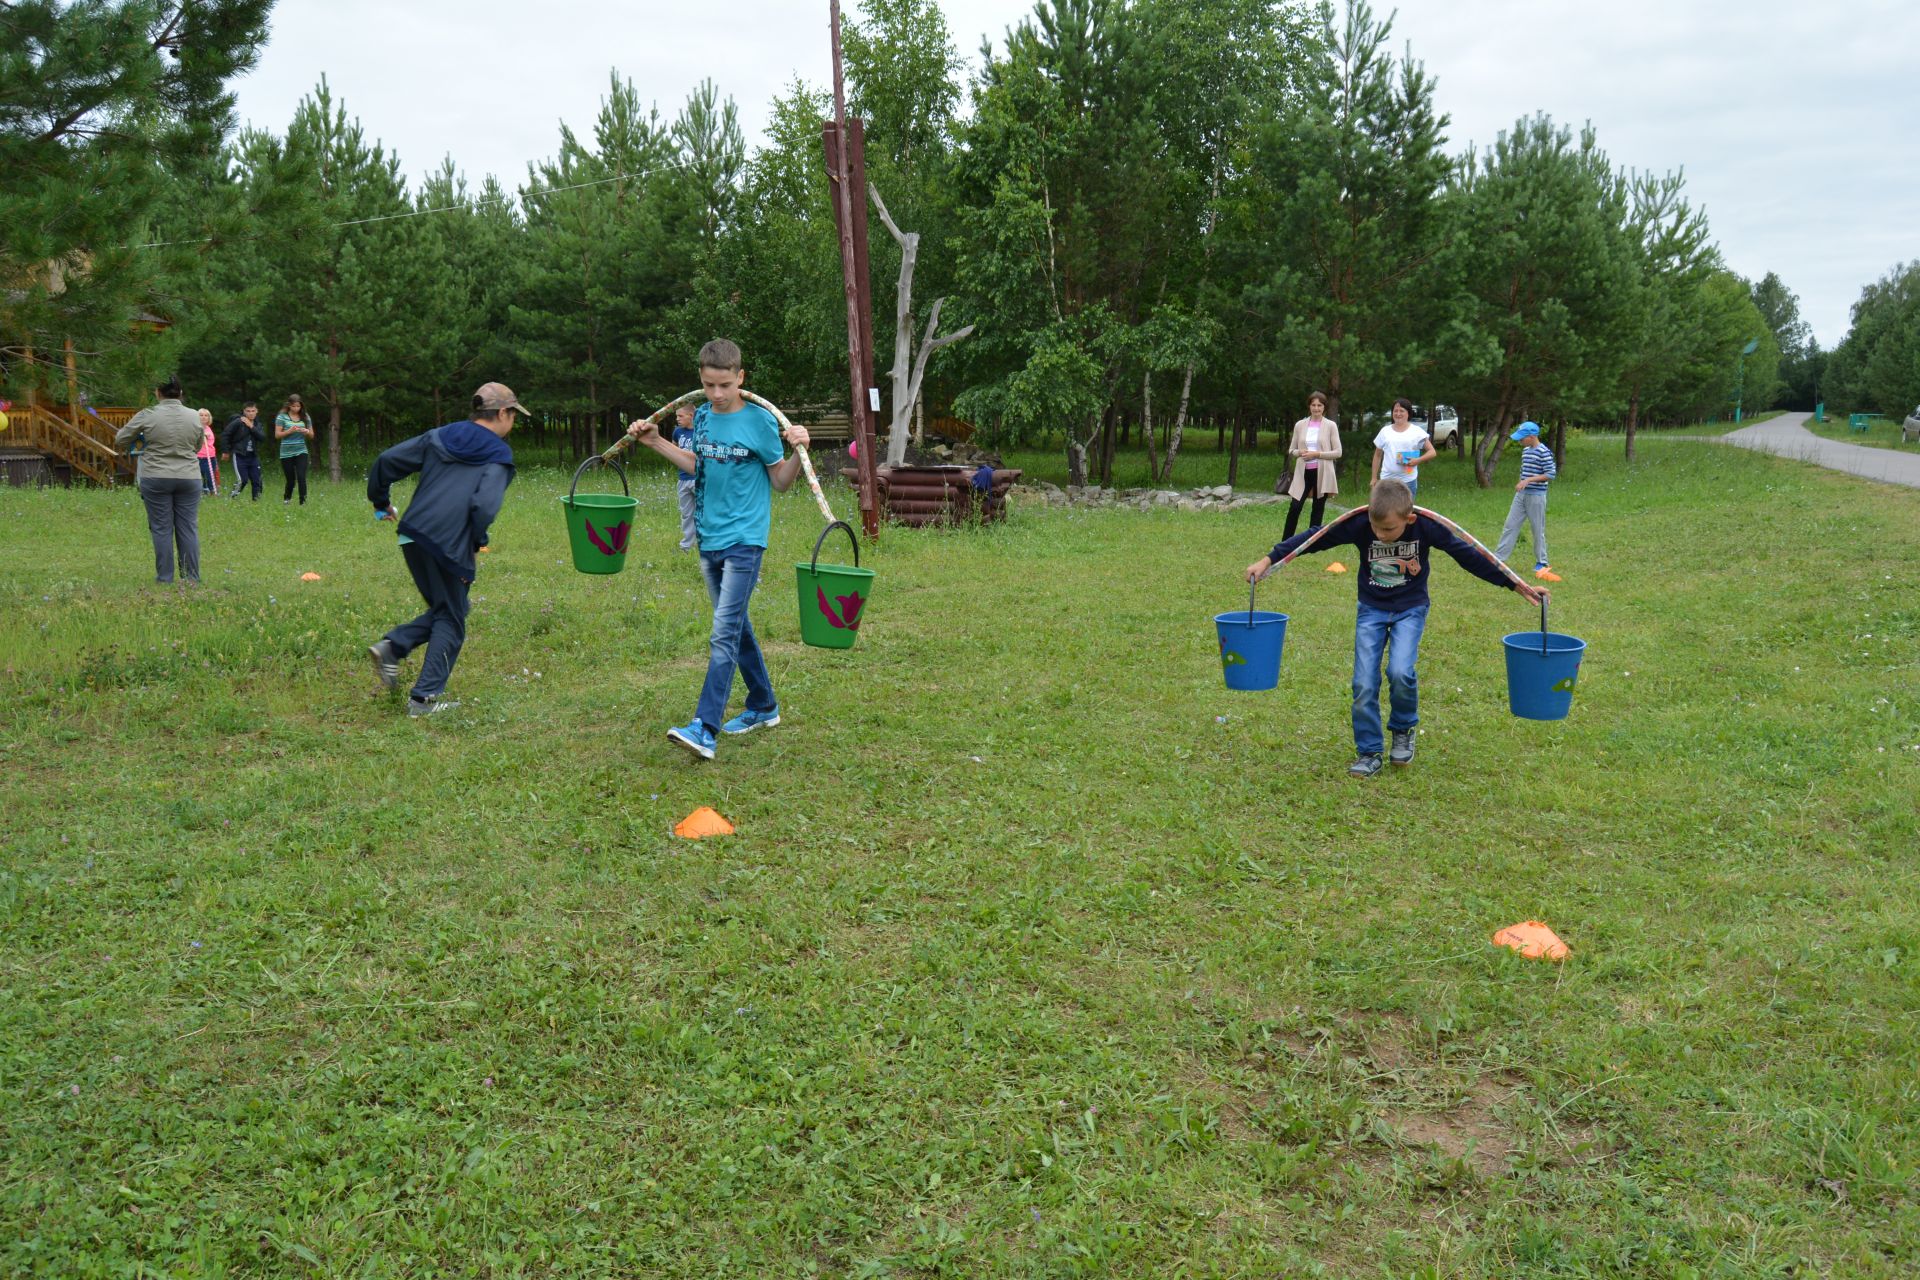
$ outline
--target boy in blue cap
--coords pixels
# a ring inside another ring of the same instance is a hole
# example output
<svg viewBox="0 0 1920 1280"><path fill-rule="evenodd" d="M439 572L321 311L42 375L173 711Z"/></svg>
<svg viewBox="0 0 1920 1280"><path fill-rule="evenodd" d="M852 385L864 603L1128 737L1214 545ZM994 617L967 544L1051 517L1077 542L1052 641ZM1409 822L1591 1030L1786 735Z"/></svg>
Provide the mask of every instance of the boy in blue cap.
<svg viewBox="0 0 1920 1280"><path fill-rule="evenodd" d="M1503 531L1496 547L1496 554L1503 565L1515 548L1523 521L1530 525L1536 559L1534 575L1540 581L1557 582L1562 579L1550 569L1545 530L1547 490L1558 469L1553 451L1541 442L1539 425L1529 420L1520 424L1509 438L1515 442L1526 442L1522 454L1521 473Z"/></svg>

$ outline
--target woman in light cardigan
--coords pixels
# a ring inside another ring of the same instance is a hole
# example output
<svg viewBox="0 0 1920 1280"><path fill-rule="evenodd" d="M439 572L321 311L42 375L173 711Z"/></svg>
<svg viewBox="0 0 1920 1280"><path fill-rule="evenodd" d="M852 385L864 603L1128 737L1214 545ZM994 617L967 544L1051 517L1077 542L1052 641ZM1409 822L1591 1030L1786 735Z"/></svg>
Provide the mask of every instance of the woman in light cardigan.
<svg viewBox="0 0 1920 1280"><path fill-rule="evenodd" d="M1322 525L1327 496L1337 492L1336 463L1342 452L1337 426L1333 420L1324 417L1326 399L1323 393L1314 390L1309 396L1309 416L1295 423L1287 452L1294 460L1291 482L1284 490L1290 501L1283 540L1294 536L1304 502L1312 498L1310 528Z"/></svg>
<svg viewBox="0 0 1920 1280"><path fill-rule="evenodd" d="M158 403L138 412L116 433L115 445L124 448L136 440L142 443L137 462L138 486L146 511L155 557L157 582L165 584L174 582L176 545L181 576L195 584L201 579L196 518L202 492L198 454L205 436L199 412L182 405L182 389L174 378L157 388Z"/></svg>

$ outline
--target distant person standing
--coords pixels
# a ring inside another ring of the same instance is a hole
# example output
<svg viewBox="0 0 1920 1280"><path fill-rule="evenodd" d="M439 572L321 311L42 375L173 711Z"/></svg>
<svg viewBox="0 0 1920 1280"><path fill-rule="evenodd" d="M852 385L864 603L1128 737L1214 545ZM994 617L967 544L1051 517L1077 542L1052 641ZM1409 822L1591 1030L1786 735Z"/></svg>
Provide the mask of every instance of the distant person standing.
<svg viewBox="0 0 1920 1280"><path fill-rule="evenodd" d="M1322 524L1327 497L1337 492L1336 464L1342 453L1337 424L1325 416L1326 399L1323 393L1314 390L1309 397L1309 416L1295 423L1288 452L1295 460L1291 481L1282 491L1291 499L1283 539L1294 536L1304 502L1312 501L1309 528L1317 528Z"/></svg>
<svg viewBox="0 0 1920 1280"><path fill-rule="evenodd" d="M1418 465L1438 457L1426 430L1410 424L1412 405L1408 399L1395 400L1391 413L1391 423L1379 431L1375 437L1371 484L1376 485L1383 479L1398 480L1405 484L1410 492L1418 496Z"/></svg>
<svg viewBox="0 0 1920 1280"><path fill-rule="evenodd" d="M264 430L257 425L258 409L256 402L247 402L241 413L229 421L223 432L222 444L233 461L236 481L230 496L237 499L250 483L253 501L258 501L262 489L259 450L265 439Z"/></svg>
<svg viewBox="0 0 1920 1280"><path fill-rule="evenodd" d="M218 446L212 424L213 416L209 409L202 407L196 411L202 427L203 440L198 455L203 496L217 493L218 465Z"/></svg>
<svg viewBox="0 0 1920 1280"><path fill-rule="evenodd" d="M196 585L201 579L197 530L197 515L201 494L198 452L205 437L200 415L182 404L183 391L176 378L169 378L157 388L158 403L136 413L115 435L115 446L123 448L140 441L137 463L137 483L145 507L154 550L157 582L170 585L175 579L177 547L179 573Z"/></svg>
<svg viewBox="0 0 1920 1280"><path fill-rule="evenodd" d="M281 412L276 416L274 436L279 446L279 456L285 480L283 506L291 502L297 485L300 503L304 505L307 499L307 483L310 460L309 442L314 438L314 429L305 414L301 399L297 394L287 398Z"/></svg>

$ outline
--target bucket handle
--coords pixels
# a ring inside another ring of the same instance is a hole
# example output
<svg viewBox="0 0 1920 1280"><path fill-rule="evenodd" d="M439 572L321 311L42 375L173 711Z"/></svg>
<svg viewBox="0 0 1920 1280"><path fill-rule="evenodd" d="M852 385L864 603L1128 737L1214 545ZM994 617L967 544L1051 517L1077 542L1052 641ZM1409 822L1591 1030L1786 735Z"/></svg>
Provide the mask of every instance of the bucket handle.
<svg viewBox="0 0 1920 1280"><path fill-rule="evenodd" d="M573 505L580 477L588 468L597 464L607 466L613 469L619 477L623 488L623 493L630 497L630 490L623 468L618 461L595 453L587 457L574 472L567 503Z"/></svg>
<svg viewBox="0 0 1920 1280"><path fill-rule="evenodd" d="M1547 654L1547 619L1548 603L1547 598L1543 595L1540 602L1541 616L1541 653L1543 657Z"/></svg>
<svg viewBox="0 0 1920 1280"><path fill-rule="evenodd" d="M811 571L817 573L819 556L823 543L834 528L845 529L853 547L855 569L859 566L859 547L857 538L851 525L843 521L835 520L824 528L814 547Z"/></svg>
<svg viewBox="0 0 1920 1280"><path fill-rule="evenodd" d="M1254 624L1253 616L1254 612L1255 596L1257 591L1258 579L1256 578L1250 585L1247 624L1250 630Z"/></svg>

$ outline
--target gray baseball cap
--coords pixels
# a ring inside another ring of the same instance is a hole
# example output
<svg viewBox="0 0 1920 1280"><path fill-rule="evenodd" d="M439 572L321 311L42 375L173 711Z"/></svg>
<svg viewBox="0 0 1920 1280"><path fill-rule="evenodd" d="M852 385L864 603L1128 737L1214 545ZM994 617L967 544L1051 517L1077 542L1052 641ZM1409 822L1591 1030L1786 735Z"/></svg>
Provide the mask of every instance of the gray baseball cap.
<svg viewBox="0 0 1920 1280"><path fill-rule="evenodd" d="M509 409L515 409L523 413L531 413L525 406L520 403L512 389L501 383L490 382L477 389L473 396L473 412L480 414L490 414Z"/></svg>

